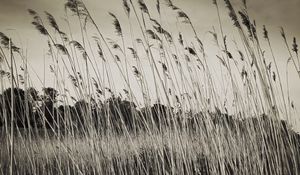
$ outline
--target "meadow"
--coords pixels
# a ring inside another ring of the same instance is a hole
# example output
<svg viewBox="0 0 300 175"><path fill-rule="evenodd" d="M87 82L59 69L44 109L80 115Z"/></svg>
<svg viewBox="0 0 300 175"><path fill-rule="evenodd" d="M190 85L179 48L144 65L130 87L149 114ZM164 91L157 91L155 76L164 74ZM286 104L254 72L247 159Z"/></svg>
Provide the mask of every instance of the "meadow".
<svg viewBox="0 0 300 175"><path fill-rule="evenodd" d="M299 115L289 93L289 76L296 76L300 79L300 64L297 40L286 35L284 29L280 27L280 34L287 53L286 67L290 66L296 74L289 75L289 71L281 72L278 67L278 58L273 49L267 26L258 26L248 13L246 0L241 1L241 6L235 7L230 0L212 0L211 4L215 9L218 21L208 34L215 45L215 56L209 55L206 46L188 14L170 0L160 0L148 2L141 0L122 0L123 14L115 14L108 12L115 35L107 37L102 30L101 21L95 19L87 7L88 1L78 0L66 0L64 7L65 17L61 25L55 16L47 12L41 15L33 9L28 9L28 13L32 18L32 25L40 35L48 49L46 53L40 57L44 59L44 76L36 73L25 48L20 47L14 39L0 31L0 108L0 174L143 174L220 174L224 175L239 174L249 175L265 174L280 175L284 174L295 175L300 174L300 136L294 129L292 125ZM220 7L225 7L232 24L232 30L240 37L233 39L228 37L225 31L220 11ZM45 82L48 77L53 77L51 86ZM171 25L164 20L165 16L176 24ZM41 89L33 86L37 82L42 85ZM124 21L119 20L118 15L123 17Z"/></svg>

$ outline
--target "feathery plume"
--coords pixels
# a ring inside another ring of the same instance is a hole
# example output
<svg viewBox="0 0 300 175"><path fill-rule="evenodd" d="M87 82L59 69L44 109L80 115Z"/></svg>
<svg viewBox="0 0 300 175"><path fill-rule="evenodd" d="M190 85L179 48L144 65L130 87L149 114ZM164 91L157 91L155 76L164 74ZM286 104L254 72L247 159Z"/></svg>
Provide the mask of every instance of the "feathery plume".
<svg viewBox="0 0 300 175"><path fill-rule="evenodd" d="M180 44L183 46L183 37L181 33L179 33L179 39L178 39Z"/></svg>
<svg viewBox="0 0 300 175"><path fill-rule="evenodd" d="M3 46L8 48L9 46L9 37L4 34L5 33L0 32L1 43Z"/></svg>
<svg viewBox="0 0 300 175"><path fill-rule="evenodd" d="M69 9L69 10L73 12L77 12L77 6L75 2L76 1L73 1L69 0L69 1L65 3L65 10Z"/></svg>
<svg viewBox="0 0 300 175"><path fill-rule="evenodd" d="M161 40L158 35L151 30L149 29L150 30L146 30L146 32L150 37L152 39L156 40L161 41Z"/></svg>
<svg viewBox="0 0 300 175"><path fill-rule="evenodd" d="M204 51L204 49L202 41L196 36L195 37L200 47L200 51L205 54Z"/></svg>
<svg viewBox="0 0 300 175"><path fill-rule="evenodd" d="M102 57L103 61L107 61L104 59L104 56L103 51L100 44L98 40L96 40L97 47L98 49L98 53L101 59Z"/></svg>
<svg viewBox="0 0 300 175"><path fill-rule="evenodd" d="M24 84L25 82L25 80L23 76L22 75L18 75L19 79L18 79L21 84Z"/></svg>
<svg viewBox="0 0 300 175"><path fill-rule="evenodd" d="M68 55L68 51L65 46L64 46L60 44L55 44L55 47L65 55Z"/></svg>
<svg viewBox="0 0 300 175"><path fill-rule="evenodd" d="M47 36L49 34L47 30L43 25L36 21L33 21L32 23L35 27L42 35L46 35Z"/></svg>
<svg viewBox="0 0 300 175"><path fill-rule="evenodd" d="M28 13L32 16L35 22L40 23L42 22L42 20L37 12L31 9L28 9Z"/></svg>
<svg viewBox="0 0 300 175"><path fill-rule="evenodd" d="M117 62L118 60L120 62L121 61L119 56L117 55L114 56Z"/></svg>
<svg viewBox="0 0 300 175"><path fill-rule="evenodd" d="M53 73L54 73L54 69L52 65L49 65L50 72Z"/></svg>
<svg viewBox="0 0 300 175"><path fill-rule="evenodd" d="M75 13L79 12L78 13L85 8L84 7L84 6L81 1L77 0L67 0L67 2L65 4L65 10L68 9L73 12Z"/></svg>
<svg viewBox="0 0 300 175"><path fill-rule="evenodd" d="M110 88L106 87L104 88L111 94L113 94L112 90Z"/></svg>
<svg viewBox="0 0 300 175"><path fill-rule="evenodd" d="M152 18L149 19L153 22L155 22L153 23L159 27L161 27L161 24L156 20Z"/></svg>
<svg viewBox="0 0 300 175"><path fill-rule="evenodd" d="M253 37L251 29L251 25L252 25L249 19L249 17L245 12L239 11L238 12L242 20L242 25L243 23L246 28L247 28L250 38L252 38Z"/></svg>
<svg viewBox="0 0 300 175"><path fill-rule="evenodd" d="M103 93L100 89L96 89L96 92L101 95L103 95Z"/></svg>
<svg viewBox="0 0 300 175"><path fill-rule="evenodd" d="M84 47L77 41L73 40L68 43L71 45L72 45L81 52L85 52L85 51Z"/></svg>
<svg viewBox="0 0 300 175"><path fill-rule="evenodd" d="M95 79L96 78L92 78L93 82L94 85L96 89L96 93L100 95L102 95L103 94L101 90L99 89L99 85Z"/></svg>
<svg viewBox="0 0 300 175"><path fill-rule="evenodd" d="M242 79L246 79L248 75L247 70L246 72L245 67L243 67L242 70L241 74L242 78Z"/></svg>
<svg viewBox="0 0 300 175"><path fill-rule="evenodd" d="M0 76L2 77L6 76L6 72L4 70L0 70Z"/></svg>
<svg viewBox="0 0 300 175"><path fill-rule="evenodd" d="M223 50L223 52L225 52L227 54L228 58L233 59L233 57L231 53L227 50Z"/></svg>
<svg viewBox="0 0 300 175"><path fill-rule="evenodd" d="M130 8L128 3L127 0L123 0L123 6L125 11L128 17L130 14Z"/></svg>
<svg viewBox="0 0 300 175"><path fill-rule="evenodd" d="M69 77L72 83L76 88L77 86L78 88L79 84L77 80L73 75L69 75Z"/></svg>
<svg viewBox="0 0 300 175"><path fill-rule="evenodd" d="M166 4L167 6L172 8L174 10L179 10L179 8L173 4L171 0L166 0Z"/></svg>
<svg viewBox="0 0 300 175"><path fill-rule="evenodd" d="M138 3L140 7L141 11L142 11L147 14L149 15L149 11L144 1L145 0L138 0Z"/></svg>
<svg viewBox="0 0 300 175"><path fill-rule="evenodd" d="M165 30L164 31L164 35L166 38L166 39L169 43L173 43L173 39L171 34Z"/></svg>
<svg viewBox="0 0 300 175"><path fill-rule="evenodd" d="M137 43L142 44L143 44L143 43L142 39L138 38L136 40Z"/></svg>
<svg viewBox="0 0 300 175"><path fill-rule="evenodd" d="M218 42L217 33L214 31L209 31L210 35L211 33L216 43Z"/></svg>
<svg viewBox="0 0 300 175"><path fill-rule="evenodd" d="M132 66L135 77L136 76L139 78L141 75L137 68L134 66Z"/></svg>
<svg viewBox="0 0 300 175"><path fill-rule="evenodd" d="M113 50L114 49L117 49L121 50L121 48L119 44L115 43L112 45Z"/></svg>
<svg viewBox="0 0 300 175"><path fill-rule="evenodd" d="M179 18L183 18L183 20L184 18L183 23L191 23L189 18L187 14L181 10L179 11L178 12L178 16Z"/></svg>
<svg viewBox="0 0 300 175"><path fill-rule="evenodd" d="M51 27L52 26L57 32L61 32L60 31L59 27L55 19L50 13L46 12L45 13L46 15L49 23Z"/></svg>
<svg viewBox="0 0 300 175"><path fill-rule="evenodd" d="M129 95L129 91L125 89L123 89L124 93L127 95Z"/></svg>
<svg viewBox="0 0 300 175"><path fill-rule="evenodd" d="M137 52L135 51L136 50L130 47L127 48L131 51L131 52L133 56L133 58L136 58L134 59L138 58Z"/></svg>
<svg viewBox="0 0 300 175"><path fill-rule="evenodd" d="M168 69L165 63L162 63L162 67L164 72L168 72Z"/></svg>
<svg viewBox="0 0 300 175"><path fill-rule="evenodd" d="M84 51L82 54L83 59L86 60L88 59L88 55L87 52Z"/></svg>
<svg viewBox="0 0 300 175"><path fill-rule="evenodd" d="M168 42L171 43L173 42L173 39L171 34L160 26L156 27L158 26L153 26L155 30L159 33L163 34Z"/></svg>
<svg viewBox="0 0 300 175"><path fill-rule="evenodd" d="M265 25L263 25L263 37L266 39L270 38L268 36L268 32Z"/></svg>
<svg viewBox="0 0 300 175"><path fill-rule="evenodd" d="M234 22L234 26L239 27L237 28L241 28L240 24L238 20L238 18L232 5L230 1L231 0L224 0L225 4L229 11L229 15L233 22Z"/></svg>
<svg viewBox="0 0 300 175"><path fill-rule="evenodd" d="M257 40L258 40L256 27L256 23L254 19L253 23L250 23L251 30L249 30L253 33L251 35Z"/></svg>
<svg viewBox="0 0 300 175"><path fill-rule="evenodd" d="M122 50L119 44L117 43L115 43L117 42L109 38L107 38L108 42L112 47L114 49L119 49L121 52Z"/></svg>
<svg viewBox="0 0 300 175"><path fill-rule="evenodd" d="M298 45L296 41L296 40L295 36L293 39L292 49L298 56Z"/></svg>
<svg viewBox="0 0 300 175"><path fill-rule="evenodd" d="M92 78L93 82L94 85L97 90L99 87L99 86L96 80L94 79L96 78Z"/></svg>
<svg viewBox="0 0 300 175"><path fill-rule="evenodd" d="M112 13L110 13L108 14L114 18L113 23L114 26L117 34L118 36L122 36L122 29L119 21L116 16Z"/></svg>
<svg viewBox="0 0 300 175"><path fill-rule="evenodd" d="M286 39L286 37L285 32L283 28L284 27L280 27L280 31L281 35L282 36L285 41Z"/></svg>
<svg viewBox="0 0 300 175"><path fill-rule="evenodd" d="M64 42L68 42L69 40L69 39L66 33L65 33L61 31L59 32Z"/></svg>
<svg viewBox="0 0 300 175"><path fill-rule="evenodd" d="M10 41L9 37L4 34L5 33L0 32L0 41L1 39L0 43L5 47L3 48L7 48L8 50L9 46L9 39ZM19 52L20 50L20 48L18 47L16 47L12 42L11 46L13 51L15 52Z"/></svg>
<svg viewBox="0 0 300 175"><path fill-rule="evenodd" d="M83 78L80 72L77 72L79 80L81 80L82 82Z"/></svg>
<svg viewBox="0 0 300 175"><path fill-rule="evenodd" d="M38 13L35 11L31 9L29 9L27 10L30 15L33 16L38 16Z"/></svg>
<svg viewBox="0 0 300 175"><path fill-rule="evenodd" d="M186 47L185 49L192 55L196 56L197 55L194 49L190 47Z"/></svg>
<svg viewBox="0 0 300 175"><path fill-rule="evenodd" d="M239 50L238 52L240 56L241 61L244 61L244 57L243 53Z"/></svg>
<svg viewBox="0 0 300 175"><path fill-rule="evenodd" d="M216 55L216 56L220 61L222 64L223 65L226 67L226 63L220 56Z"/></svg>

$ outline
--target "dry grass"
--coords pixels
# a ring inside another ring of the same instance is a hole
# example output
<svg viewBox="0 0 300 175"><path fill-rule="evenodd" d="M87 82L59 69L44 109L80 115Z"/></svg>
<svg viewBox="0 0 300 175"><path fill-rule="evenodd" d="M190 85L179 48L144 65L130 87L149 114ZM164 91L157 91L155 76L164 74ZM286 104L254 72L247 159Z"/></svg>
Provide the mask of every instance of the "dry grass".
<svg viewBox="0 0 300 175"><path fill-rule="evenodd" d="M50 13L46 13L46 21L35 11L29 10L35 28L46 38L49 49L46 57L51 59L49 76L55 77L53 85L57 92L47 88L45 81L46 77L36 76L44 88L44 94L37 94L37 98L27 92L33 83L29 71L31 64L27 59L22 48L17 47L5 34L0 33L1 45L0 49L1 91L1 120L3 124L0 135L0 174L162 174L243 174L247 175L266 174L289 174L294 175L300 174L299 135L291 129L290 123L294 117L294 108L289 95L283 88L286 84L280 74L267 29L263 27L263 39L256 33L260 30L247 14L246 0L240 10L233 6L230 0L224 0L234 26L231 30L237 30L240 37L235 50L224 32L219 9L220 1L212 1L218 16L218 29L209 32L217 46L216 57L207 57L205 44L199 36L189 15L170 1L166 5L158 0L155 5L157 13L142 0L134 1L122 0L129 29L124 27L116 14L109 13L117 35L116 41L106 37L82 0L67 0L65 6L67 27L59 25L55 18ZM290 57L286 64L293 63L296 72L300 70L296 39L293 39L292 50L289 49L287 37L282 29L282 36ZM8 97L21 103L16 103L14 108L19 111L12 114L16 122L28 121L34 117L34 124L23 122L22 127L9 127L11 122ZM168 31L169 26L161 21L163 9L172 15L177 15L177 27L172 31ZM11 80L12 84L25 90L23 99L12 92L11 96L3 94L8 86L7 80ZM73 37L71 24L75 22L79 25L81 37L77 40ZM183 35L179 29L181 24L191 28L192 35ZM266 58L261 43L266 42L272 58ZM166 111L153 110L152 103L163 104ZM14 131L13 153L9 144L12 138L11 131ZM221 77L216 76L215 65L219 65ZM18 67L17 59L21 60L22 70L12 69ZM10 64L10 58L9 51L13 51L14 58ZM75 102L75 108L66 106ZM271 68L270 63L275 64L275 71ZM125 111L123 107L126 101L127 107ZM119 89L123 89L122 95Z"/></svg>

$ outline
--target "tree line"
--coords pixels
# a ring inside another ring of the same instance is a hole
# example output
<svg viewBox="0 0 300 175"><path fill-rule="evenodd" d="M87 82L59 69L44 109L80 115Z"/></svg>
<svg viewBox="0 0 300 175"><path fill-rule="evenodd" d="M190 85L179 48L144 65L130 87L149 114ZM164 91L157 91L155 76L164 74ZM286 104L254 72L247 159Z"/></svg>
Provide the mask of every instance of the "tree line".
<svg viewBox="0 0 300 175"><path fill-rule="evenodd" d="M78 100L72 105L59 103L57 98L59 94L57 90L51 87L43 88L43 92L41 95L35 88L28 88L25 92L22 88L6 89L0 96L0 126L10 126L11 117L13 112L14 122L14 126L21 128L35 127L36 128L45 128L54 130L61 129L72 128L76 130L88 129L91 126L102 131L110 129L116 132L123 132L125 129L129 131L144 129L149 129L155 127L159 129L166 125L170 124L170 119L166 119L171 115L171 108L161 104L155 104L150 107L145 107L139 110L137 109L136 104L127 100L123 99L119 96L113 95L104 101L97 101L94 99L82 100ZM13 93L13 110L11 109L12 103L11 96Z"/></svg>
<svg viewBox="0 0 300 175"><path fill-rule="evenodd" d="M0 96L0 126L6 126L10 127L11 117L13 111L14 122L14 127L25 128L44 128L48 130L59 131L69 130L78 131L86 131L92 128L100 132L113 131L117 133L124 133L125 130L129 132L134 132L154 130L162 131L166 128L170 129L184 129L190 132L204 131L208 131L207 127L211 127L222 126L229 131L236 133L245 131L249 125L262 126L268 128L272 128L277 122L264 114L260 117L251 117L243 119L226 114L217 109L214 111L206 111L195 113L189 111L175 110L171 107L158 103L138 109L135 103L121 98L120 96L114 95L103 101L93 99L85 100L77 100L74 105L66 104L60 104L58 100L58 91L51 87L43 88L43 93L40 94L35 88L29 88L25 91L20 88L14 88L12 93L12 88L5 89ZM288 135L289 127L285 121L281 120L278 125L283 134ZM13 93L13 110L11 108L11 96Z"/></svg>

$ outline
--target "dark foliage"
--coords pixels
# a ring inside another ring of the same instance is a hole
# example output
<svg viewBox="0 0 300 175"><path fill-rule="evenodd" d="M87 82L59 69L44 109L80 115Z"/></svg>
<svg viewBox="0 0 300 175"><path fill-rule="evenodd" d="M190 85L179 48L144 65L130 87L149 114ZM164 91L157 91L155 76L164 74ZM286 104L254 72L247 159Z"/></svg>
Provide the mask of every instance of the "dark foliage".
<svg viewBox="0 0 300 175"><path fill-rule="evenodd" d="M7 121L9 126L11 120L11 116L13 113L14 118L14 122L16 126L20 127L24 127L32 124L33 120L31 116L33 112L33 106L31 102L27 100L27 106L26 103L25 98L25 94L24 90L18 88L14 88L13 91L13 104L12 102L11 104L11 93L12 89L10 88L5 90L1 96L1 110L0 108L1 116L0 123L4 124L5 121ZM12 103L13 105L14 109L12 112L11 110ZM6 118L3 117L6 116ZM4 113L5 110L5 115Z"/></svg>
<svg viewBox="0 0 300 175"><path fill-rule="evenodd" d="M134 103L114 95L103 102L90 99L88 102L84 100L77 100L73 106L67 105L57 105L57 101L58 91L50 87L43 89L43 94L41 95L33 88L28 88L26 92L16 87L13 91L14 97L14 125L22 128L33 127L42 128L44 127L54 131L60 130L63 134L66 130L74 132L85 132L93 128L99 133L105 133L108 131L112 131L118 134L123 134L129 132L139 132L151 130L163 131L167 128L175 129L175 125L180 130L184 130L190 133L197 132L200 127L202 131L206 131L210 120L214 126L224 126L229 133L247 132L248 125L261 126L256 128L258 133L264 133L262 129L269 129L267 134L260 136L268 142L274 142L273 138L269 137L273 131L271 126L278 125L281 129L282 135L288 135L292 133L285 121L278 122L264 115L258 118L237 119L232 116L220 112L220 110L206 114L202 113L192 114L192 112L187 112L179 111L175 113L173 108L160 104L155 104L150 107L146 107L138 110ZM7 89L0 97L0 124L3 125L7 122L10 123L11 109L10 111L11 101L11 89ZM299 137L296 133L286 138L299 142ZM285 140L289 142L292 140Z"/></svg>

